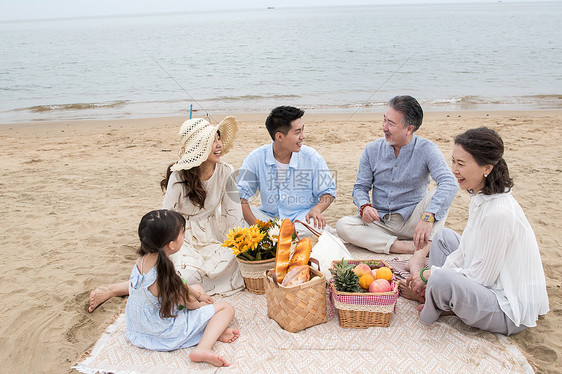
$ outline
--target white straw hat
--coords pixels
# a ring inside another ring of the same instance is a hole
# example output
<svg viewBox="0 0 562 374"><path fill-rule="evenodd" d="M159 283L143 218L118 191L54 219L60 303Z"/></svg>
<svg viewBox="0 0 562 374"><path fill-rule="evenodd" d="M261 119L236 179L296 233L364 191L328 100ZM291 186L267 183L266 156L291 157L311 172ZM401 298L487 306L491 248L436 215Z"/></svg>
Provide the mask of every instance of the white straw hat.
<svg viewBox="0 0 562 374"><path fill-rule="evenodd" d="M200 165L206 160L211 152L213 143L215 139L215 135L219 130L222 143L221 154L224 155L232 148L238 129L239 121L233 116L226 117L216 126L211 125L207 120L200 118L187 120L182 125L179 132L181 139L181 148L178 155L180 158L171 168L172 171L187 170Z"/></svg>

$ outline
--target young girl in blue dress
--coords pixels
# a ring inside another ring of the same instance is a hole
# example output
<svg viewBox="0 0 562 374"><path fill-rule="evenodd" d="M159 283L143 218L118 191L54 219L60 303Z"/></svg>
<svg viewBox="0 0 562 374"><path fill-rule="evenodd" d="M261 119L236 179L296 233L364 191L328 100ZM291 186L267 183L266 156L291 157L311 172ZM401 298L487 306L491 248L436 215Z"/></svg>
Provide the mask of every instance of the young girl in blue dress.
<svg viewBox="0 0 562 374"><path fill-rule="evenodd" d="M240 331L228 327L234 316L234 308L226 302L214 302L199 285L190 286L183 283L169 256L179 251L184 242L185 220L181 214L170 210L156 210L148 213L141 219L138 230L140 245L138 251L139 257L131 273L129 284L129 297L126 307L126 337L133 345L151 350L166 351L195 346L188 357L195 362L207 362L217 366L229 366L227 360L211 351L216 340L229 343L237 339Z"/></svg>

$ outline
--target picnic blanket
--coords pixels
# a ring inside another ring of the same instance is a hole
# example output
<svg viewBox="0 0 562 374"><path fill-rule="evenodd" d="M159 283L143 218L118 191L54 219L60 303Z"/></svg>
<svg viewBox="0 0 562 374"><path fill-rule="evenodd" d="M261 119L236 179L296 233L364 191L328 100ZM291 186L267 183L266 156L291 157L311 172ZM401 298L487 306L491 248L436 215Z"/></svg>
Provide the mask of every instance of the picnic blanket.
<svg viewBox="0 0 562 374"><path fill-rule="evenodd" d="M426 325L420 321L416 309L418 303L398 297L396 314L391 317L390 327L374 327L366 329L346 329L339 326L337 310L327 322L296 333L289 333L267 316L266 295L254 295L245 290L232 296L214 299L227 301L235 307L236 316L232 326L240 330L240 338L231 344L218 342L214 345L214 351L226 358L231 367L219 368L203 363L192 363L188 357L190 348L168 352L156 352L138 348L130 344L124 336L125 326L124 314L120 315L103 333L88 356L73 367L83 373L182 373L194 371L213 373L220 372L245 373L396 373L452 373L469 372L492 373L533 373L532 368L519 350L507 337L471 328L454 316L441 317L434 325ZM354 259L385 259L400 265L403 259L375 254L350 247ZM327 293L328 315L330 311L329 299Z"/></svg>

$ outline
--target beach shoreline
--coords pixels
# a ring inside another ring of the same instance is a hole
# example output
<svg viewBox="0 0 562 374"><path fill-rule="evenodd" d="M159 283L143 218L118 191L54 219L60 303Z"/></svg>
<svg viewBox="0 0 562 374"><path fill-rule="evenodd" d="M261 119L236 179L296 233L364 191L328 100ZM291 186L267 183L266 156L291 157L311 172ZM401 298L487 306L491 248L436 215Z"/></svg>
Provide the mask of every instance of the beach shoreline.
<svg viewBox="0 0 562 374"><path fill-rule="evenodd" d="M127 279L136 257L136 228L143 213L161 206L163 194L158 185L167 166L176 160L179 141L177 133L186 116L107 120L79 120L0 124L0 139L3 145L0 151L0 206L4 209L5 228L0 235L3 257L1 274L6 310L0 322L2 347L0 358L7 372L72 372L71 366L94 344L105 326L125 305L124 298L116 298L102 305L93 313L87 313L86 306L90 291L98 286ZM521 205L536 234L545 270L551 311L539 320L537 326L511 337L540 373L553 373L562 371L562 332L556 327L561 325L562 241L562 209L559 202L562 189L562 151L557 142L561 135L562 110L478 111L426 111L423 124L416 134L435 142L449 162L455 134L483 125L496 129L506 144L505 156L515 183L513 194ZM338 198L326 212L328 224L334 227L339 218L356 212L351 193L360 156L366 143L381 137L382 110L374 112L340 113L309 111L304 116L306 144L319 151L336 174ZM234 148L223 159L238 169L246 155L255 148L271 141L263 123L268 113L212 113L211 122L216 123L227 114L234 114L242 123ZM451 207L446 226L462 233L468 215L469 195L459 190Z"/></svg>

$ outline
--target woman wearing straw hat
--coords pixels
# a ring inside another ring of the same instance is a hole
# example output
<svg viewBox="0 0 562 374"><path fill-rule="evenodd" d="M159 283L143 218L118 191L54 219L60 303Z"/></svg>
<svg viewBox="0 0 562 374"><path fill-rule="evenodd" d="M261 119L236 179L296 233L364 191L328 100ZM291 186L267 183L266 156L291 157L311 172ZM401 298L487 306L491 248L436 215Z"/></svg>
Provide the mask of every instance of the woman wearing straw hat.
<svg viewBox="0 0 562 374"><path fill-rule="evenodd" d="M233 167L220 161L220 157L231 149L238 129L238 121L234 116L225 117L216 127L204 119L191 119L183 123L180 129L181 145L178 161L168 167L166 175L160 184L165 194L162 208L177 211L185 217L186 223L184 244L178 253L170 256L176 268L187 283L201 285L207 294L230 294L243 288L243 280L234 257L230 250L221 246L229 228L243 226L243 217L236 184L232 177ZM89 312L93 311L97 306L114 296L124 296L128 294L128 281L101 287L91 292L89 300Z"/></svg>

